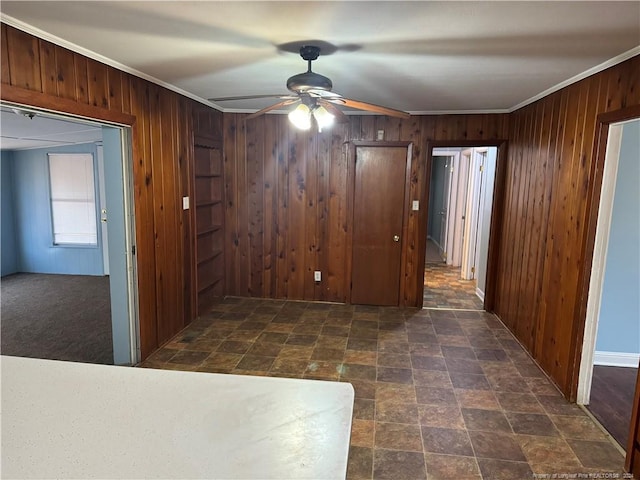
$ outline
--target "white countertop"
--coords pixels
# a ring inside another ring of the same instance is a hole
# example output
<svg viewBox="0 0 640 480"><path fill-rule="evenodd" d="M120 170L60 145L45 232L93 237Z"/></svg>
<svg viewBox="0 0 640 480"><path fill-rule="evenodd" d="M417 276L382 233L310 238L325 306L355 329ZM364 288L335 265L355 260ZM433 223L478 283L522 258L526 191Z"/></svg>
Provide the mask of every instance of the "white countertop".
<svg viewBox="0 0 640 480"><path fill-rule="evenodd" d="M1 382L1 468L2 478L126 478L289 479L345 479L354 395L352 386L347 383L174 371L86 364L2 356L0 360Z"/></svg>

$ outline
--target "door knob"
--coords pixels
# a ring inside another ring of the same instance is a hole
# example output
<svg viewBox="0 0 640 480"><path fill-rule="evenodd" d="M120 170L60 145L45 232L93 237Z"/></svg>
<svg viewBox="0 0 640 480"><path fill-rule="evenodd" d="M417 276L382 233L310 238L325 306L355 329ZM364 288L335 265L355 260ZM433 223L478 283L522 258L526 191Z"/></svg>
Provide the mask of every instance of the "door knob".
<svg viewBox="0 0 640 480"><path fill-rule="evenodd" d="M394 242L399 242L400 238L398 235L394 235L393 238Z"/></svg>

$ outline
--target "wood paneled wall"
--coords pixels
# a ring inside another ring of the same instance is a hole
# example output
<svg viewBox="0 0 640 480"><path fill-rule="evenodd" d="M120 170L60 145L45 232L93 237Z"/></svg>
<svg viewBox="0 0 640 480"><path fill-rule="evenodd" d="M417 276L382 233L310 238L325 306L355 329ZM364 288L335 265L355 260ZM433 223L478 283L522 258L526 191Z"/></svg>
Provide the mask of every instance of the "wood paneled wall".
<svg viewBox="0 0 640 480"><path fill-rule="evenodd" d="M345 302L350 284L347 276L348 234L353 221L348 217L349 193L348 179L349 141L375 141L377 130L384 130L384 141L407 141L413 143L410 200L421 200L420 212L409 211L405 272L400 291L401 302L406 305L421 305L424 251L421 228L426 222L425 190L427 186L426 150L432 142L498 141L506 138L508 130L507 114L419 116L404 120L382 116L350 116L349 124L337 125L321 133L313 131L303 132L291 127L285 115L266 115L244 122L244 114L224 114L224 132L226 256L226 293L232 295ZM321 270L323 277L322 283L313 281L313 270Z"/></svg>
<svg viewBox="0 0 640 480"><path fill-rule="evenodd" d="M640 56L634 58L574 84L510 114L509 151L506 174L506 190L501 234L503 246L499 261L496 312L567 396L571 396L576 383L575 368L581 349L584 314L579 313L584 302L580 280L591 267L591 258L586 250L588 235L588 200L595 176L593 158L597 115L640 103Z"/></svg>
<svg viewBox="0 0 640 480"><path fill-rule="evenodd" d="M99 119L132 124L135 228L141 349L143 359L192 320L192 268L192 211L182 211L182 197L192 194L193 116L196 108L196 124L204 127L221 123L221 114L166 89L60 47L9 26L1 24L1 81L0 98L6 100Z"/></svg>

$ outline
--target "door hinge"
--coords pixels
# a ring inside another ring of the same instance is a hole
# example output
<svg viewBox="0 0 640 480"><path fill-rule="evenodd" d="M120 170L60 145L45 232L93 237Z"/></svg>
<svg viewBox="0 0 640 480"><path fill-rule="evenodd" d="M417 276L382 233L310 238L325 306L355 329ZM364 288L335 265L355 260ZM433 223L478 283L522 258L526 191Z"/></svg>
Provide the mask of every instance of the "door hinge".
<svg viewBox="0 0 640 480"><path fill-rule="evenodd" d="M484 165L480 165L480 172L483 172L484 170Z"/></svg>
<svg viewBox="0 0 640 480"><path fill-rule="evenodd" d="M134 244L132 247L132 254L135 255L136 253L136 247Z"/></svg>
<svg viewBox="0 0 640 480"><path fill-rule="evenodd" d="M475 273L475 267L473 267L472 266L471 271L472 274Z"/></svg>

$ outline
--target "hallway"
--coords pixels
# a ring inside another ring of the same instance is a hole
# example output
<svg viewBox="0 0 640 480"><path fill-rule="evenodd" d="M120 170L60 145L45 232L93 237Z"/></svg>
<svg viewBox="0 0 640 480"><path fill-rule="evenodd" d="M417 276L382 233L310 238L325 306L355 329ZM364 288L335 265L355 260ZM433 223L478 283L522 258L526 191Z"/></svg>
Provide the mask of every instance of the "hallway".
<svg viewBox="0 0 640 480"><path fill-rule="evenodd" d="M423 308L438 308L472 310L483 310L483 303L475 293L475 280L462 280L460 277L460 267L451 267L443 263L429 263L425 265L424 289L423 298Z"/></svg>

